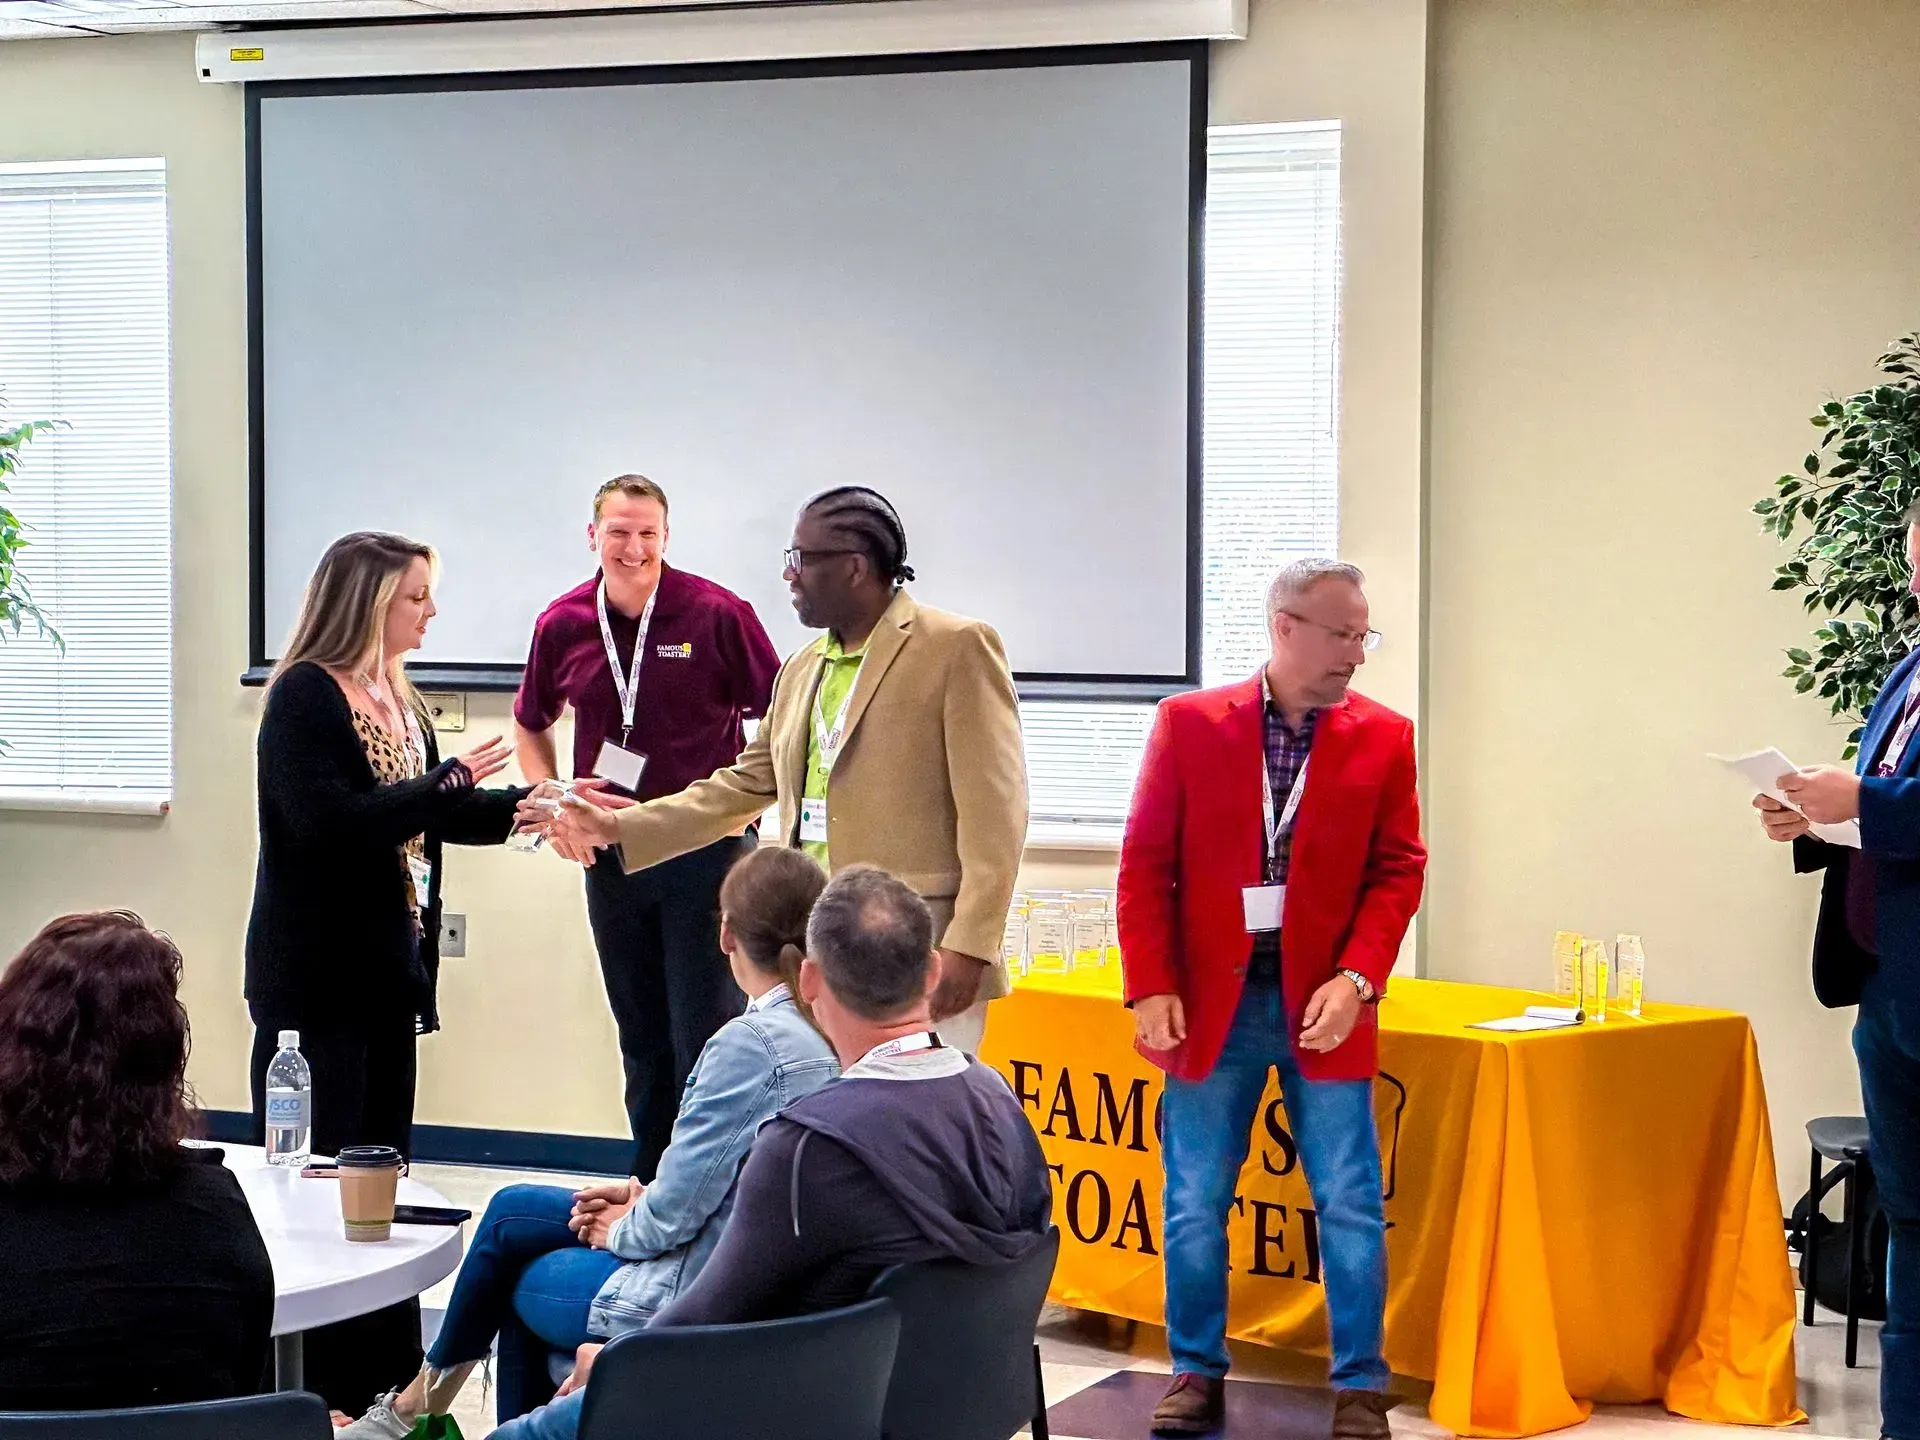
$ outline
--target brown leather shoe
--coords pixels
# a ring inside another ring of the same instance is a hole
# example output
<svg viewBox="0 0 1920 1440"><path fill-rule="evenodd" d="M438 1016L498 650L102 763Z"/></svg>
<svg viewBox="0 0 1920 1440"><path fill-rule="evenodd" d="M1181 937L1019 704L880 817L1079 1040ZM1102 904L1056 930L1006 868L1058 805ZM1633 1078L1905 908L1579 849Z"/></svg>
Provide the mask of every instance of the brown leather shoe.
<svg viewBox="0 0 1920 1440"><path fill-rule="evenodd" d="M1383 1392L1348 1389L1336 1392L1332 1435L1335 1440L1390 1440L1390 1428L1387 1416L1395 1402L1391 1396Z"/></svg>
<svg viewBox="0 0 1920 1440"><path fill-rule="evenodd" d="M1224 1379L1189 1372L1176 1374L1172 1384L1155 1409L1152 1424L1153 1433L1161 1435L1189 1435L1204 1434L1220 1428L1224 1414Z"/></svg>

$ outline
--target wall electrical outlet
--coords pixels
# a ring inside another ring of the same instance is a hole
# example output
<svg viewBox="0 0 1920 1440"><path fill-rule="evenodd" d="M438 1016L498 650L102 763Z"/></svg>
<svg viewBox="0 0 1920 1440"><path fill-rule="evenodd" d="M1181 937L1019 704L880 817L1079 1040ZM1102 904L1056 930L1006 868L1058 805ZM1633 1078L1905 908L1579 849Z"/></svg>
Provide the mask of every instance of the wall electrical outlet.
<svg viewBox="0 0 1920 1440"><path fill-rule="evenodd" d="M444 913L441 918L439 954L442 958L464 958L467 936L467 923L465 914Z"/></svg>
<svg viewBox="0 0 1920 1440"><path fill-rule="evenodd" d="M431 715L435 729L444 732L463 732L466 727L466 697L465 693L423 692L421 697Z"/></svg>

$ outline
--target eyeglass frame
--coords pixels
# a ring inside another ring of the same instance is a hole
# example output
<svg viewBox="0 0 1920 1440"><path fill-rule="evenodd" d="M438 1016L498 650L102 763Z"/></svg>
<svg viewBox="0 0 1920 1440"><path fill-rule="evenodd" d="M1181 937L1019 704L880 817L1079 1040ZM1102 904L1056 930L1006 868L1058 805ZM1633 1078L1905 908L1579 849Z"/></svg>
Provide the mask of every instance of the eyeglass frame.
<svg viewBox="0 0 1920 1440"><path fill-rule="evenodd" d="M1384 638L1380 631L1370 628L1362 632L1329 625L1293 611L1282 609L1279 613L1326 632L1341 644L1359 644L1363 653L1372 653L1379 648Z"/></svg>
<svg viewBox="0 0 1920 1440"><path fill-rule="evenodd" d="M864 550L856 548L838 548L804 549L800 547L788 547L783 553L783 573L801 573L813 560L833 557L866 554Z"/></svg>

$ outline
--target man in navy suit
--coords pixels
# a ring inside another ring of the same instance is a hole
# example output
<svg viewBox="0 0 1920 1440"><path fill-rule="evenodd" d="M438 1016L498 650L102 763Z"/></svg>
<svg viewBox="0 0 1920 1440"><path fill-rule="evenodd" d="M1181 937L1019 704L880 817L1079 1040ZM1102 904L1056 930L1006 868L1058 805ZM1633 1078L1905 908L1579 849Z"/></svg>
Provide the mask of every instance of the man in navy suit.
<svg viewBox="0 0 1920 1440"><path fill-rule="evenodd" d="M1813 955L1816 994L1828 1007L1859 1005L1854 1035L1875 1174L1891 1230L1887 1315L1882 1332L1882 1433L1891 1440L1920 1440L1920 744L1920 649L1897 665L1869 714L1855 770L1823 765L1781 779L1780 786L1797 811L1761 795L1754 801L1769 837L1794 843L1797 871L1826 871ZM1862 849L1826 844L1807 835L1809 822L1828 824L1858 819ZM1910 512L1907 546L1915 593L1920 593L1920 511Z"/></svg>

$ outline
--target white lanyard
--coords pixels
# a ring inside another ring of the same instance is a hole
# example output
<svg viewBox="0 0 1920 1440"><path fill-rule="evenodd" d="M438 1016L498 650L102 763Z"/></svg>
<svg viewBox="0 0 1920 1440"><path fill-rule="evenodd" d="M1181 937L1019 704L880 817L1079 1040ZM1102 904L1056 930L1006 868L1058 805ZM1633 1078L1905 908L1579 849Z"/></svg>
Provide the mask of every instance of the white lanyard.
<svg viewBox="0 0 1920 1440"><path fill-rule="evenodd" d="M1304 758L1296 774L1283 809L1276 819L1271 774L1267 758L1264 726L1267 720L1263 710L1262 721L1261 772L1264 831L1266 840L1265 858L1268 869L1267 879L1274 879L1273 872L1277 867L1279 839L1291 829L1303 796L1308 761ZM1262 671L1261 680L1263 705L1276 708L1267 676Z"/></svg>
<svg viewBox="0 0 1920 1440"><path fill-rule="evenodd" d="M386 729L403 743L412 766L411 774L425 773L425 747L415 714L410 707L401 706L398 696L390 693L391 676L384 674L384 656L382 670L372 685L362 682L361 687L372 701L379 707Z"/></svg>
<svg viewBox="0 0 1920 1440"><path fill-rule="evenodd" d="M907 1035L883 1043L871 1049L850 1069L865 1065L873 1061L930 1050L940 1043L930 1030Z"/></svg>
<svg viewBox="0 0 1920 1440"><path fill-rule="evenodd" d="M1295 819L1303 794L1308 762L1303 761L1295 777L1282 810L1276 820L1271 774L1266 758L1263 741L1261 768L1263 815L1269 878L1277 864L1278 843L1281 837L1288 833Z"/></svg>
<svg viewBox="0 0 1920 1440"><path fill-rule="evenodd" d="M822 700L827 669L832 663L830 659L824 660L819 682L815 686L812 716L813 738L819 753L819 763L823 772L830 774L845 737L844 732L848 715L864 669L865 657L864 652L852 682L843 698L831 728L827 726Z"/></svg>
<svg viewBox="0 0 1920 1440"><path fill-rule="evenodd" d="M426 772L426 753L424 741L416 716L409 706L404 715L408 750L412 763L413 773L418 776Z"/></svg>
<svg viewBox="0 0 1920 1440"><path fill-rule="evenodd" d="M621 709L622 721L621 747L625 748L634 722L637 699L637 684L652 616L658 595L658 583L648 598L640 617L632 656L630 673L623 679L605 599L605 579L603 574L596 588L597 613L604 644Z"/></svg>

